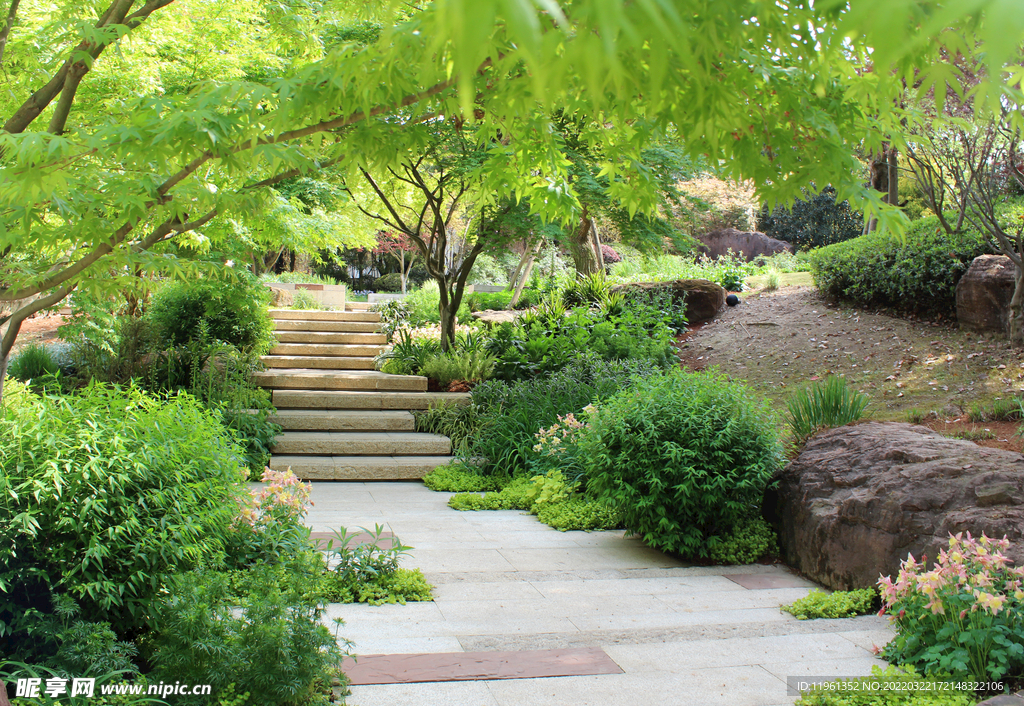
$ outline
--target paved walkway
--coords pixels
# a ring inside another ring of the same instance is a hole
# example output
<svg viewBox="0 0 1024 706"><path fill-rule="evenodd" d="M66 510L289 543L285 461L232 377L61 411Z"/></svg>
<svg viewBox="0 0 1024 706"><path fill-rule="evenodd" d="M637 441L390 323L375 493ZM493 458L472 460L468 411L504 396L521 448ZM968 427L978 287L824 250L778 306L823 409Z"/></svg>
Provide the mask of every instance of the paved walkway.
<svg viewBox="0 0 1024 706"><path fill-rule="evenodd" d="M332 604L326 618L342 617L347 622L341 633L355 642L356 654L442 653L600 647L624 672L587 676L354 686L348 702L356 706L585 706L621 706L625 704L765 706L793 703L795 696L787 695L786 676L854 676L870 674L871 665L883 665L869 651L892 637L885 619L874 616L843 620L798 621L777 608L806 594L813 585L776 566L692 567L623 536L623 532L557 532L520 511L458 512L445 506L450 494L436 493L415 482L368 483L314 482L309 522L315 532L382 524L414 549L402 566L422 569L435 588L433 602L380 606Z"/></svg>

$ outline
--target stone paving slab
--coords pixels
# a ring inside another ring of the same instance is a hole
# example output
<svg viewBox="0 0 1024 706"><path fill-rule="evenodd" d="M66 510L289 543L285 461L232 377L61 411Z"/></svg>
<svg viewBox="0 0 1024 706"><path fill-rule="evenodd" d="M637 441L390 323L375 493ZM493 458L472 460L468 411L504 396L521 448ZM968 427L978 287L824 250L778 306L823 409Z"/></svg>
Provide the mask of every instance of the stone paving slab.
<svg viewBox="0 0 1024 706"><path fill-rule="evenodd" d="M623 670L623 674L354 686L349 702L361 706L513 705L620 706L633 703L780 706L796 700L786 692L786 676L866 675L878 661L871 651L893 635L885 619L870 615L854 619L799 621L778 608L806 594L813 585L782 566L688 566L677 559L652 550L622 532L558 533L522 512L456 512L445 506L450 493L433 493L417 482L317 483L308 524L319 530L379 523L413 549L402 565L421 568L435 588L433 603L400 605L330 605L325 620L340 616L347 622L340 633L355 642L355 653L392 655L479 652L524 653L528 651L599 648Z"/></svg>

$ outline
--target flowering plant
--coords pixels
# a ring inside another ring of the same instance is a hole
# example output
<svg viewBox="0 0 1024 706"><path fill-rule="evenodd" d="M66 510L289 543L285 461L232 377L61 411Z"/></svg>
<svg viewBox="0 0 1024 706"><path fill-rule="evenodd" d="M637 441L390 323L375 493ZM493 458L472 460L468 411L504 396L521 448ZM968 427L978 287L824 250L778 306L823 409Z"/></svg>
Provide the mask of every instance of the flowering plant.
<svg viewBox="0 0 1024 706"><path fill-rule="evenodd" d="M578 444L588 427L587 422L579 420L573 412L566 415L559 415L556 422L549 427L539 429L534 438L536 442L532 448L535 455L528 462L532 471L543 477L551 471L560 471L570 487L576 486L581 480L584 473L578 450ZM588 405L581 413L585 418L596 410L593 405Z"/></svg>
<svg viewBox="0 0 1024 706"><path fill-rule="evenodd" d="M311 484L301 482L291 471L275 471L267 467L262 476L263 487L251 490L249 495L243 498L242 505L237 520L253 527L265 523L272 517L279 521L300 521L312 504L310 500Z"/></svg>
<svg viewBox="0 0 1024 706"><path fill-rule="evenodd" d="M878 581L883 603L881 614L888 614L898 630L897 637L884 648L883 656L891 662L914 665L926 673L950 675L984 681L1020 674L1024 666L1024 567L1010 567L1011 561L1002 553L1010 546L1007 539L974 538L967 532L949 536L949 550L940 550L938 562L926 572L926 558L919 563L911 554L902 564L896 582L885 576Z"/></svg>

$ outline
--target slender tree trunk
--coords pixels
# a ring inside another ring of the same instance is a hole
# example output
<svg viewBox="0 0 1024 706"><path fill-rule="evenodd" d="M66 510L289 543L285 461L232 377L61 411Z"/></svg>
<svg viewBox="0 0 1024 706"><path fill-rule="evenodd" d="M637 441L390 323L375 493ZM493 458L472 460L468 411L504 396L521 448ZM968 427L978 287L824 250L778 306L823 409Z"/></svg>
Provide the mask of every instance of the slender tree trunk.
<svg viewBox="0 0 1024 706"><path fill-rule="evenodd" d="M407 283L405 267L405 259L404 250L400 250L400 270L401 292L403 296L407 294Z"/></svg>
<svg viewBox="0 0 1024 706"><path fill-rule="evenodd" d="M10 32L15 22L18 8L21 0L12 0L11 5L5 23L0 29L0 64L2 64L3 56Z"/></svg>
<svg viewBox="0 0 1024 706"><path fill-rule="evenodd" d="M898 150L894 147L890 147L887 156L887 179L888 195L887 202L893 206L899 206L898 186L899 182L898 167Z"/></svg>
<svg viewBox="0 0 1024 706"><path fill-rule="evenodd" d="M888 201L888 196L890 191L889 182L889 169L888 146L884 145L880 153L872 155L872 160L870 166L870 185L872 189L886 194L883 200ZM865 224L865 233L872 233L877 227L877 218L872 217Z"/></svg>
<svg viewBox="0 0 1024 706"><path fill-rule="evenodd" d="M606 272L605 267L606 267L598 231L595 220L591 217L590 222L590 228L593 238L594 251L600 273L605 274Z"/></svg>
<svg viewBox="0 0 1024 706"><path fill-rule="evenodd" d="M1009 311L1008 332L1011 345L1017 347L1024 346L1024 271L1020 266L1015 266L1015 289L1009 305Z"/></svg>
<svg viewBox="0 0 1024 706"><path fill-rule="evenodd" d="M511 290L515 290L519 281L520 275L527 262L533 257L534 249L527 244L514 272L509 280L509 283L506 289Z"/></svg>
<svg viewBox="0 0 1024 706"><path fill-rule="evenodd" d="M9 354L0 355L0 407L3 403L4 385L10 358Z"/></svg>
<svg viewBox="0 0 1024 706"><path fill-rule="evenodd" d="M512 299L510 300L509 309L514 309L520 298L525 285L528 281L538 253L542 246L539 242L535 248L531 248L526 252L529 256L521 276L516 283Z"/></svg>
<svg viewBox="0 0 1024 706"><path fill-rule="evenodd" d="M585 211L579 222L569 238L569 246L570 254L573 259L575 268L578 275L589 275L598 271L598 263L594 249L591 234L591 220Z"/></svg>

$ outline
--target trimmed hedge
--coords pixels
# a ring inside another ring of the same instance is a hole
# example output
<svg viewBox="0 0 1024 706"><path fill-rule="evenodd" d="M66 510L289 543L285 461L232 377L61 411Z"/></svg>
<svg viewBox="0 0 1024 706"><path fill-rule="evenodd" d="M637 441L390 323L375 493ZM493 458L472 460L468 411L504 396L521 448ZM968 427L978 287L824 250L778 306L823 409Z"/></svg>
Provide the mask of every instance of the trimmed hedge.
<svg viewBox="0 0 1024 706"><path fill-rule="evenodd" d="M374 280L373 287L376 292L389 292L394 293L401 292L402 284L401 273L388 273Z"/></svg>
<svg viewBox="0 0 1024 706"><path fill-rule="evenodd" d="M935 216L914 222L903 237L892 233L873 233L819 249L811 254L811 270L818 288L826 298L848 301L862 307L885 307L908 313L930 316L951 316L955 314L955 287L975 256L992 252L978 231L967 231L951 236L944 233Z"/></svg>
<svg viewBox="0 0 1024 706"><path fill-rule="evenodd" d="M771 237L790 243L801 248L813 248L847 241L860 235L864 226L863 214L852 209L848 201L836 202L836 190L829 185L821 193L796 200L791 209L779 208L771 212L764 206L758 216L757 225L758 229Z"/></svg>

